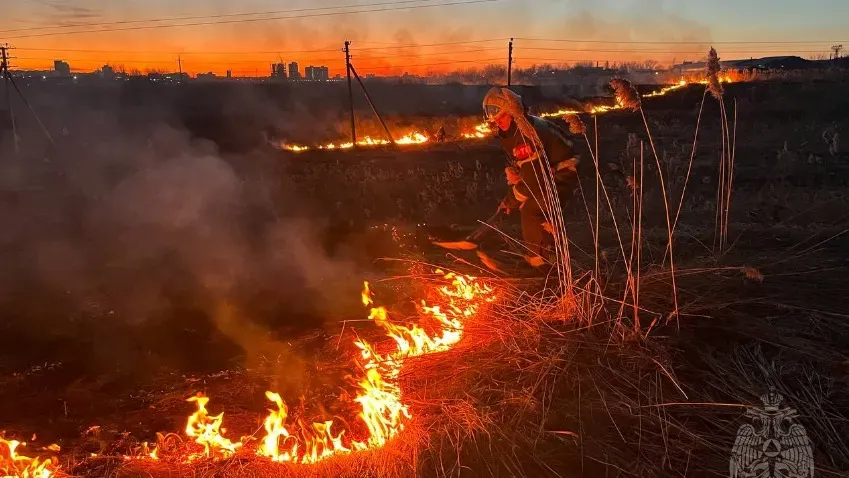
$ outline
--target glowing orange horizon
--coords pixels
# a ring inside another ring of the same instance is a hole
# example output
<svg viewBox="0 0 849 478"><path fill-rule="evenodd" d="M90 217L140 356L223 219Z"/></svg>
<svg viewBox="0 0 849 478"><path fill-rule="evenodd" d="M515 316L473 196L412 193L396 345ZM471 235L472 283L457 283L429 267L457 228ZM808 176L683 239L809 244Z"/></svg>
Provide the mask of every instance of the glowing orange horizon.
<svg viewBox="0 0 849 478"><path fill-rule="evenodd" d="M203 36L142 41L136 36L101 34L90 36L69 37L66 42L53 37L24 39L12 42L14 58L11 63L13 70L52 70L55 60L67 61L74 73L93 72L108 64L118 71L182 71L193 76L210 72L223 77L229 69L235 76L270 76L271 64L297 62L302 76L307 66L328 66L330 77L345 74L343 40L325 40L308 42L279 42L267 40L226 42L232 35L215 37L214 41L206 42ZM382 75L443 73L492 65L507 65L507 41L497 41L437 46L451 39L435 37L416 40L353 41L351 48L355 69L363 76L370 74ZM544 64L571 64L588 61L613 62L643 61L650 57L666 66L676 58L680 61L683 57L675 54L630 52L603 53L605 60L598 60L600 53L591 51L564 53L561 61L542 52L522 51L522 43L517 43L513 66L519 68Z"/></svg>

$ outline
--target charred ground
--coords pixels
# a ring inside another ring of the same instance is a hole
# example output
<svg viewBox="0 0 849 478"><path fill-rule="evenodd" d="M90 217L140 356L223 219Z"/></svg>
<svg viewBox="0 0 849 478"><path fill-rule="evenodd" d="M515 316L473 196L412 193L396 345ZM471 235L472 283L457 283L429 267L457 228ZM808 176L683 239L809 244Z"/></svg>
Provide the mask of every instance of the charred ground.
<svg viewBox="0 0 849 478"><path fill-rule="evenodd" d="M135 440L150 440L157 431L180 431L188 411L183 399L199 390L210 393L214 410L224 410L233 436L254 433L266 405L262 393L272 385L296 402L305 389L318 391L305 399L333 408L348 352L334 347L340 320L363 318L357 296L361 279L397 273L398 263L374 263L375 258L411 255L451 265L451 257L428 246L430 236L456 240L489 215L505 193L503 156L497 148L479 143L457 143L399 151L286 153L267 146L270 113L239 110L240 96L227 96L229 106L197 107L210 93L200 89L181 95L180 108L169 107L166 90L117 94L104 108L75 112L59 107L47 124L60 132L64 121L70 134L56 137L56 148L29 147L16 159L4 140L4 165L2 310L0 424L12 436L40 435L37 444L58 443L75 456L125 449ZM656 397L655 403L684 401L653 362L663 363L693 402L756 403L768 384L778 386L802 416L816 447L818 469L837 475L849 469L845 438L849 433L845 310L846 236L849 214L849 154L840 139L849 129L845 82L813 82L729 84L725 95L738 101L737 153L729 253L717 258L711 251L720 132L715 101L706 101L693 170L678 230L677 263L683 313L675 324L655 330L647 341L634 339L612 352L599 346L609 334L596 329L557 344L568 364L545 392L543 414L547 430L574 432L580 439L552 433L527 450L532 440L492 436L446 442L444 454L460 454L476 475L584 470L587 475L685 476L687 468L722 475L742 409L657 407L639 414L640 397ZM702 89L692 88L644 104L673 199L681 197ZM639 116L617 112L598 117L601 171L623 225L633 198L627 182L646 136ZM646 173L644 212L646 309L670 312L668 275L660 270L665 242L664 207L654 175ZM592 253L586 211L576 196L566 224L579 249ZM479 99L467 92L449 95L453 116L475 115ZM609 223L600 242L611 258L618 247ZM510 449L522 458L495 464L486 454ZM500 260L511 263L498 239L485 246ZM613 288L622 267L613 259L607 266ZM436 470L443 461L425 456L421 470ZM582 174L588 187L594 174L585 155ZM312 107L299 110L284 120L296 125ZM108 474L112 468L97 466L80 474ZM579 250L575 261L586 266L593 259ZM594 204L594 186L583 189L588 203ZM101 426L100 434L82 435L92 424ZM492 375L505 380L516 378L501 369ZM516 236L515 220L502 227ZM23 123L30 140L39 133ZM249 94L250 105L266 103ZM458 365L460 377L473 373ZM412 294L405 284L396 293Z"/></svg>

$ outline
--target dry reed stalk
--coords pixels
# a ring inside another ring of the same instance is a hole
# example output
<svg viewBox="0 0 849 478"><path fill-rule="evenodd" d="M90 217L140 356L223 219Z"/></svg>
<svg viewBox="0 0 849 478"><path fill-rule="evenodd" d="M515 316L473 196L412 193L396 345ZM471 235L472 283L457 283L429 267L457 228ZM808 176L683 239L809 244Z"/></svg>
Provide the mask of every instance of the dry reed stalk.
<svg viewBox="0 0 849 478"><path fill-rule="evenodd" d="M663 174L663 169L654 144L654 140L650 130L644 110L641 107L639 110L641 114L648 137L649 141L656 163L664 204L667 227L669 255L670 263L670 270L673 293L674 313L677 324L680 313L678 298L678 292L675 273L673 242L673 238L672 221L669 208L669 202L666 187L666 183ZM643 147L641 142L641 155Z"/></svg>
<svg viewBox="0 0 849 478"><path fill-rule="evenodd" d="M604 196L609 209L620 248L620 252L626 267L630 274L630 266L627 260L627 255L624 248L624 245L612 203L606 187L601 178L599 168L599 163L597 155L592 152L592 148L586 135L585 139L589 148L595 169L597 185L597 189L600 189ZM597 206L596 223L596 237L598 240L599 224L599 219L600 213L598 204L600 195L596 195ZM596 242L596 261L598 257L599 246Z"/></svg>
<svg viewBox="0 0 849 478"><path fill-rule="evenodd" d="M727 239L729 220L729 215L733 186L733 180L736 150L737 116L737 102L735 97L734 104L734 111L733 134L729 142L729 148L727 152L728 168L725 204L725 217L724 222L725 226L724 233L724 242L727 246Z"/></svg>
<svg viewBox="0 0 849 478"><path fill-rule="evenodd" d="M720 154L719 173L716 197L716 209L714 247L722 254L728 246L728 228L730 204L733 179L733 158L736 147L736 100L735 104L735 113L734 136L732 140L727 111L724 99L724 89L718 76L721 69L721 63L716 51L712 46L708 55L708 61L706 65L707 90L719 102L720 108L721 137L722 145Z"/></svg>
<svg viewBox="0 0 849 478"><path fill-rule="evenodd" d="M617 77L610 80L610 85L613 89L617 100L617 104L621 107L633 111L637 111L641 106L641 98L634 86L626 79Z"/></svg>
<svg viewBox="0 0 849 478"><path fill-rule="evenodd" d="M721 100L724 93L723 87L718 77L718 75L721 70L721 66L720 59L715 49L712 46L709 51L707 64L706 65L706 78L708 82L707 90L718 100Z"/></svg>
<svg viewBox="0 0 849 478"><path fill-rule="evenodd" d="M600 278L599 255L600 214L600 191L601 177L597 170L598 164L597 160L595 165L597 174L595 176L596 191L595 192L595 212L594 237L595 259L595 271L597 279ZM594 133L595 151L593 152L586 134L584 136L588 146L596 159L599 154L598 120L598 116L594 115Z"/></svg>
<svg viewBox="0 0 849 478"><path fill-rule="evenodd" d="M568 115L564 117L568 124L569 130L572 134L579 135L585 135L587 132L587 128L585 124L581 118L577 115Z"/></svg>
<svg viewBox="0 0 849 478"><path fill-rule="evenodd" d="M674 221L672 227L673 237L682 210L685 199L686 190L688 185L692 170L697 143L701 120L708 89L706 87L701 101L694 135L694 139L684 183ZM662 262L665 266L666 256L669 252L667 248L664 254L664 258Z"/></svg>

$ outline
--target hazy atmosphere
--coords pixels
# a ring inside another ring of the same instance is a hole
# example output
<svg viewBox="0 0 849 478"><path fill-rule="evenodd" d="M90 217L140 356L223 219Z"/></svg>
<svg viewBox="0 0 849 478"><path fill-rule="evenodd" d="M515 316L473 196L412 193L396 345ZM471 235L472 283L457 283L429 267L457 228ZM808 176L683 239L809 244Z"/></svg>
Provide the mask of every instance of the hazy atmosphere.
<svg viewBox="0 0 849 478"><path fill-rule="evenodd" d="M849 4L839 0L816 0L811 2L771 1L627 1L531 0L455 1L425 0L414 2L343 2L186 0L178 3L155 0L108 1L104 0L9 0L0 19L0 38L18 47L16 66L35 69L49 67L54 59L64 59L81 71L91 71L107 63L123 65L127 69L174 69L180 54L186 71L223 73L227 68L245 77L279 59L327 65L333 74L344 73L343 40L354 41L355 58L361 70L378 74L437 71L480 65L488 61L503 60L506 38L519 38L516 57L517 66L549 62L654 60L667 64L675 60L700 60L712 42L780 42L770 44L740 43L727 45L724 55L727 59L790 54L806 57L828 53L832 43L848 33L844 19L849 17ZM493 40L469 45L433 45L441 43L474 41ZM693 43L628 43L633 42L683 42Z"/></svg>
<svg viewBox="0 0 849 478"><path fill-rule="evenodd" d="M847 1L725 1L367 0L362 2L6 0L0 24L0 476L17 478L218 477L459 478L476 477L778 477L849 476L849 325L846 314L849 237L849 38Z"/></svg>

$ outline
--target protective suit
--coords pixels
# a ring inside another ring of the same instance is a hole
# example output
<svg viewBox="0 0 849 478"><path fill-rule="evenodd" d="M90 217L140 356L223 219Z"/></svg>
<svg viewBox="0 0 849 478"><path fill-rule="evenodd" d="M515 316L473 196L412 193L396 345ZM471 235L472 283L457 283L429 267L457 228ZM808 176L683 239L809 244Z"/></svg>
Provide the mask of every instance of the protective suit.
<svg viewBox="0 0 849 478"><path fill-rule="evenodd" d="M544 175L543 168L547 168L554 180L561 208L565 207L577 182L577 168L579 159L574 150L574 145L568 138L568 134L549 121L527 114L520 96L505 88L494 87L486 96L483 103L485 114L488 120L497 124L498 138L511 163L505 171L511 188L501 206L509 210L519 209L523 239L530 252L528 260L531 264L537 266L542 264L542 257L548 254L553 243L553 234L546 229ZM505 114L510 116L509 126L505 129ZM539 153L540 146L545 154Z"/></svg>

